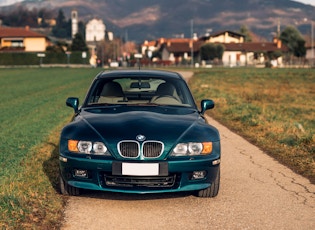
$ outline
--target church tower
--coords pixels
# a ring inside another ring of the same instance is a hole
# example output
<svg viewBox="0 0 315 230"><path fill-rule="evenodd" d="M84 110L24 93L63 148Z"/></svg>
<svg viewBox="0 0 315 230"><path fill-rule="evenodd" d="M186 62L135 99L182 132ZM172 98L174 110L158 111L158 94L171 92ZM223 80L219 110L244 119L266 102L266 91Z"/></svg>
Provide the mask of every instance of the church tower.
<svg viewBox="0 0 315 230"><path fill-rule="evenodd" d="M74 35L78 33L78 12L76 10L72 10L71 15L71 21L72 25L71 29L72 29L71 35L72 33L72 38L73 38L76 36Z"/></svg>

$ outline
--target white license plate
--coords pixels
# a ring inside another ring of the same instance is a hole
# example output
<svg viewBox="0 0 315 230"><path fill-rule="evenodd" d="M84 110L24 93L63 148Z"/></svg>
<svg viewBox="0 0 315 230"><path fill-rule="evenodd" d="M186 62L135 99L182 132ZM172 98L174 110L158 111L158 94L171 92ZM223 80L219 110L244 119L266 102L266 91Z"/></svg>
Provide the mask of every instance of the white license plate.
<svg viewBox="0 0 315 230"><path fill-rule="evenodd" d="M122 175L137 176L158 176L159 174L159 164L157 163L122 163Z"/></svg>

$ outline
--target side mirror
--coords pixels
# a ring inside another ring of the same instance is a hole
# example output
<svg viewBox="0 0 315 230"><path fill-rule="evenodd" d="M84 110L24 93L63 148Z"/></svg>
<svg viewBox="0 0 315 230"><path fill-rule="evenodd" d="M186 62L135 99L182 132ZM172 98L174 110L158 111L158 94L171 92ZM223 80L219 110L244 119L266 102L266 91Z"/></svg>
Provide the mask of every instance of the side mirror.
<svg viewBox="0 0 315 230"><path fill-rule="evenodd" d="M201 103L201 109L200 113L203 115L205 111L210 109L214 108L215 105L213 100L202 100Z"/></svg>
<svg viewBox="0 0 315 230"><path fill-rule="evenodd" d="M75 97L69 97L68 99L67 97L66 104L66 105L73 108L75 113L79 112L78 111L79 103L79 99Z"/></svg>

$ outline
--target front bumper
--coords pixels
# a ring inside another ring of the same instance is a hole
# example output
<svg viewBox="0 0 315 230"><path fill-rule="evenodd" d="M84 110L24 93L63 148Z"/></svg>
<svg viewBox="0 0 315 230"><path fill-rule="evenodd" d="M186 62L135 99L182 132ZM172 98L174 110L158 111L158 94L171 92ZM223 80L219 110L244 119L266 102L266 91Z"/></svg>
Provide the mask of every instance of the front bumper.
<svg viewBox="0 0 315 230"><path fill-rule="evenodd" d="M82 158L64 156L60 155L60 172L65 182L74 187L85 189L105 191L143 194L148 193L175 192L199 190L204 189L210 186L216 178L220 165L220 160L219 155L210 156L205 158L191 159L182 160L176 159L172 159L165 161L143 162L124 162L113 160L106 160ZM139 168L142 164L147 166L154 165L159 167L157 175L152 175L150 171L147 176L143 171L138 175L124 175L124 172L120 169L124 163L135 164ZM194 176L194 171L198 175L203 175L200 177Z"/></svg>

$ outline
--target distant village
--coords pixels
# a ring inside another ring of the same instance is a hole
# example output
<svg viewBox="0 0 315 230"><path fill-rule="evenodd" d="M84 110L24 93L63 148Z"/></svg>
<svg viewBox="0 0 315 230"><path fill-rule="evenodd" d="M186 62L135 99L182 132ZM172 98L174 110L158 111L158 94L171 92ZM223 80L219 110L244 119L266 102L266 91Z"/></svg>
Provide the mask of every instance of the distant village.
<svg viewBox="0 0 315 230"><path fill-rule="evenodd" d="M88 64L94 67L99 66L107 66L114 67L131 65L136 63L135 54L141 54L142 58L141 61L143 65L189 65L195 67L210 67L217 65L228 67L246 66L265 67L282 67L288 65L288 61L292 62L292 58L288 59L290 50L276 35L272 41L264 42L247 41L246 37L243 33L228 30L216 31L198 37L196 34L192 34L191 38L159 38L151 41L145 40L140 44L134 44L116 37L113 32L107 30L106 26L102 20L97 18L93 18L86 23L84 41L87 47L87 50L82 51L82 58L88 58ZM0 53L17 52L29 52L38 53L42 55L47 52L47 48L55 45L57 39L52 39L39 31L26 26L25 28L10 27L0 26ZM306 51L303 59L299 58L298 61L304 65L314 66L314 39L312 36L312 42L305 46ZM79 32L79 18L78 11L74 10L71 13L71 32L73 40ZM53 26L56 22L54 19L47 22ZM65 53L70 53L69 48L65 47L63 49Z"/></svg>

